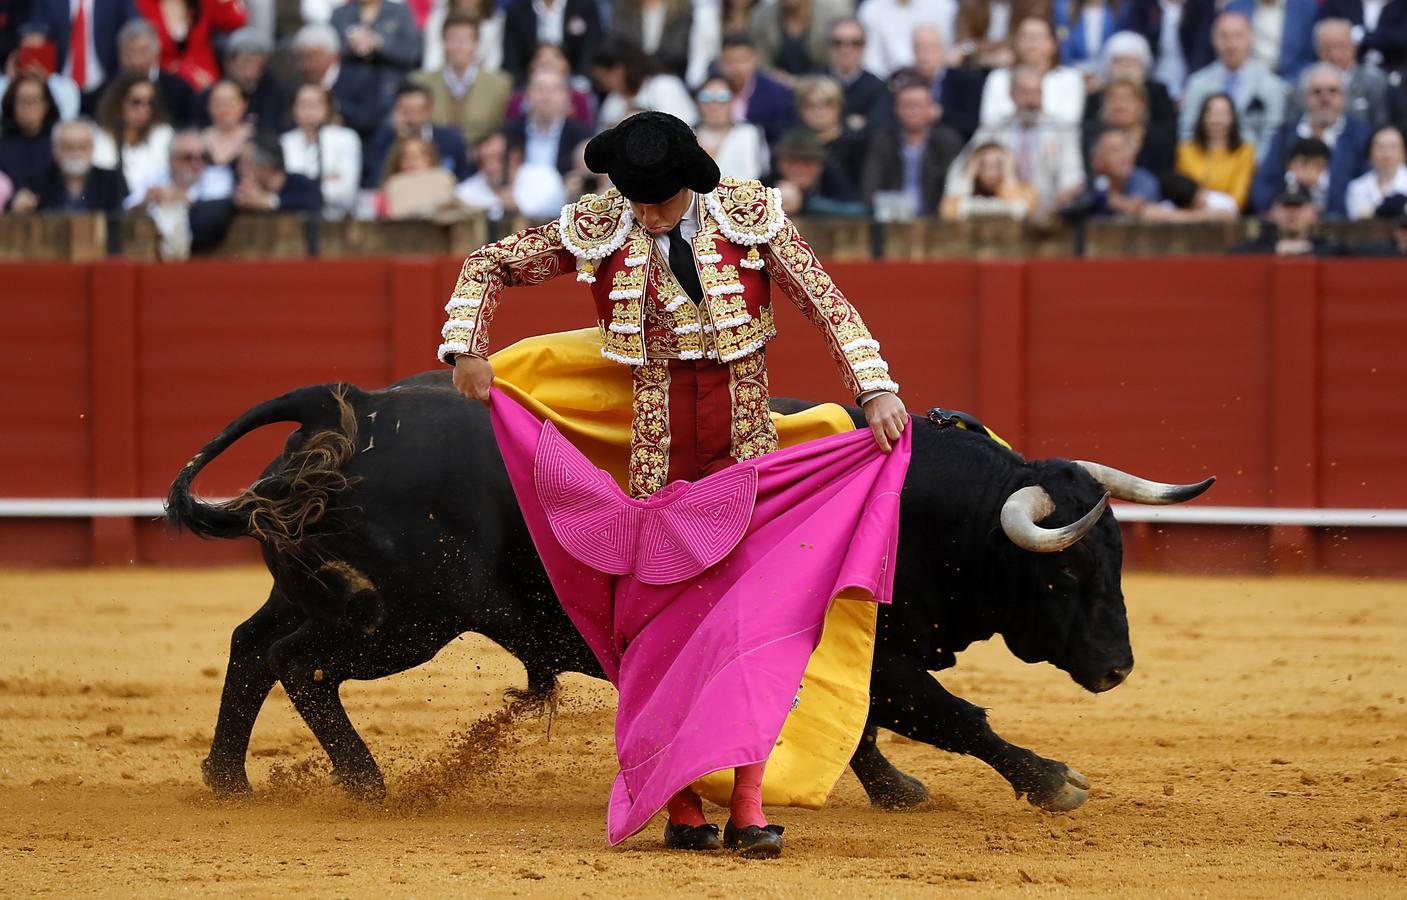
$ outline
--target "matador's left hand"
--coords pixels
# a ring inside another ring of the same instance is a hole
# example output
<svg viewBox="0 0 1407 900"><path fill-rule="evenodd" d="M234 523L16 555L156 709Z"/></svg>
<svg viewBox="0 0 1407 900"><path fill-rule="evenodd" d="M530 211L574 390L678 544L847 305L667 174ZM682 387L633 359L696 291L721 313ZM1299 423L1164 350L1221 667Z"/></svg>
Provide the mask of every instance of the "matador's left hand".
<svg viewBox="0 0 1407 900"><path fill-rule="evenodd" d="M902 402L895 393L885 392L869 399L862 407L876 443L883 452L889 453L901 435L909 420L909 416Z"/></svg>

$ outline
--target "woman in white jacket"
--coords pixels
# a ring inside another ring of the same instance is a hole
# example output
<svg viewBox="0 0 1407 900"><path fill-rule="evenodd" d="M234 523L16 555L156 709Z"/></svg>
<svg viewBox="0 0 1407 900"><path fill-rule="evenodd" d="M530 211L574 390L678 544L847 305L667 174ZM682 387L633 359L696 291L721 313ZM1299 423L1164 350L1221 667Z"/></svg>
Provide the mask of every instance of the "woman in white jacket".
<svg viewBox="0 0 1407 900"><path fill-rule="evenodd" d="M700 144L714 159L723 175L744 179L759 179L767 175L770 161L767 142L758 126L746 123L733 123L731 115L732 91L721 77L713 77L706 80L696 94L701 121L695 130Z"/></svg>
<svg viewBox="0 0 1407 900"><path fill-rule="evenodd" d="M296 128L282 134L281 141L286 171L318 180L322 190L324 218L340 219L350 215L356 206L362 163L362 148L359 136L350 129L334 123L332 101L327 89L317 84L303 84L296 92L292 108L292 117Z"/></svg>
<svg viewBox="0 0 1407 900"><path fill-rule="evenodd" d="M1083 119L1086 91L1084 77L1078 69L1059 65L1059 47L1049 21L1032 16L1020 22L1016 29L1013 42L1016 61L1013 67L994 69L985 82L981 100L979 122L985 127L997 125L1011 117L1016 111L1011 96L1011 72L1014 67L1031 65L1042 73L1042 114L1055 122L1077 127Z"/></svg>

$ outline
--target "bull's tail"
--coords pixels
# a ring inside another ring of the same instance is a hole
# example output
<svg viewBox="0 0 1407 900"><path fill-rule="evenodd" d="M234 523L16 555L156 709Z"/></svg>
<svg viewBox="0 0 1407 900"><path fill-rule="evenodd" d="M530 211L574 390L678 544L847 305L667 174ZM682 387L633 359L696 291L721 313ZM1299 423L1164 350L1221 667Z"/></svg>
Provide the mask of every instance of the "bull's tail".
<svg viewBox="0 0 1407 900"><path fill-rule="evenodd" d="M335 495L357 480L342 473L343 466L356 452L357 428L355 411L346 397L350 387L340 383L303 387L255 406L228 425L219 435L204 446L182 469L171 486L166 503L166 522L207 538L254 537L280 553L293 553L308 528L326 516ZM276 422L293 422L316 429L299 447L283 455L275 469L228 502L210 503L195 499L190 486L204 466L250 431Z"/></svg>

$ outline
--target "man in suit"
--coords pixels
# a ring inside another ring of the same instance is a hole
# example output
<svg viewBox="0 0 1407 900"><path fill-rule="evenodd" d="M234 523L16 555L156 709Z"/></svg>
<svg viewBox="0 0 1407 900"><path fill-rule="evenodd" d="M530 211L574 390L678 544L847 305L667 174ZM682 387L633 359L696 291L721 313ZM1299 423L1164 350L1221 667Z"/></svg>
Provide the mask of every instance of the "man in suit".
<svg viewBox="0 0 1407 900"><path fill-rule="evenodd" d="M1345 19L1321 19L1314 25L1314 39L1319 61L1331 64L1340 70L1347 88L1347 113L1364 120L1374 130L1390 122L1389 78L1374 65L1358 63L1356 43L1353 36L1351 23ZM1303 99L1299 91L1291 96L1287 109L1287 121L1297 121L1303 114Z"/></svg>
<svg viewBox="0 0 1407 900"><path fill-rule="evenodd" d="M476 145L502 126L512 89L511 79L502 72L482 69L477 63L479 28L477 20L463 14L453 13L446 17L442 29L445 64L441 69L417 74L416 81L429 92L431 100L431 119L436 124L457 128L470 146Z"/></svg>
<svg viewBox="0 0 1407 900"><path fill-rule="evenodd" d="M1043 98L1042 73L1035 68L1022 66L1013 70L1010 89L1015 111L1009 119L990 127L979 130L949 169L947 192L957 189L967 157L977 148L989 143L999 143L1011 152L1019 180L1035 188L1039 197L1037 213L1050 214L1066 206L1081 194L1086 183L1078 127L1054 121L1042 114Z"/></svg>
<svg viewBox="0 0 1407 900"><path fill-rule="evenodd" d="M52 137L55 164L39 198L40 209L46 212L121 212L127 193L126 182L121 172L93 166L94 126L85 119L56 124Z"/></svg>
<svg viewBox="0 0 1407 900"><path fill-rule="evenodd" d="M362 68L370 72L379 86L382 98L389 98L400 83L419 67L423 48L421 33L413 14L403 3L382 1L376 4L376 16L369 25L362 22L362 2L349 2L333 10L329 23L340 36L344 67Z"/></svg>
<svg viewBox="0 0 1407 900"><path fill-rule="evenodd" d="M131 0L78 0L77 4L69 0L35 0L28 23L21 28L25 36L21 45L34 45L52 42L55 46L57 71L73 80L84 93L97 90L118 67L117 50L117 33L128 21L139 17ZM74 38L81 38L82 44L74 45Z"/></svg>
<svg viewBox="0 0 1407 900"><path fill-rule="evenodd" d="M929 84L921 80L900 81L895 89L895 124L877 130L872 137L861 179L861 190L866 203L872 205L877 191L901 191L908 195L918 216L930 217L937 214L949 169L962 150L962 140L956 131L939 121L942 111L935 101Z"/></svg>
<svg viewBox="0 0 1407 900"><path fill-rule="evenodd" d="M1407 0L1368 0L1324 0L1319 4L1318 19L1340 18L1349 20L1352 24L1360 55L1365 62L1374 63L1389 71L1400 68L1407 63Z"/></svg>
<svg viewBox="0 0 1407 900"><path fill-rule="evenodd" d="M366 188L374 188L381 184L384 169L392 147L398 139L419 136L433 144L439 154L441 165L452 173L457 181L465 180L471 173L466 143L458 128L432 124L430 94L425 88L412 82L404 82L396 91L389 122L382 125L365 147L362 185Z"/></svg>
<svg viewBox="0 0 1407 900"><path fill-rule="evenodd" d="M273 51L273 44L267 36L251 26L234 31L226 41L223 53L225 78L240 88L248 107L247 117L257 130L275 133L281 133L291 127L291 97L279 79L269 70L268 60ZM209 125L208 100L213 86L197 96L198 121L202 126Z"/></svg>
<svg viewBox="0 0 1407 900"><path fill-rule="evenodd" d="M144 19L136 18L123 25L117 35L118 69L110 74L102 87L83 96L82 105L84 114L93 118L102 92L122 73L145 74L155 85L163 107L170 122L177 127L183 127L199 117L196 95L186 80L175 74L161 70L158 65L160 46L155 29Z"/></svg>
<svg viewBox="0 0 1407 900"><path fill-rule="evenodd" d="M602 27L598 9L593 0L511 0L505 11L503 39L503 69L511 75L517 85L524 85L528 78L528 66L539 43L550 43L561 47L575 75L585 76L602 34Z"/></svg>
<svg viewBox="0 0 1407 900"><path fill-rule="evenodd" d="M915 63L913 74L930 86L930 92L939 106L939 114L943 123L957 132L964 141L970 140L978 125L981 97L986 75L986 70L948 65L947 49L941 34L933 27L922 27L914 30L913 38Z"/></svg>
<svg viewBox="0 0 1407 900"><path fill-rule="evenodd" d="M1116 27L1120 31L1136 32L1145 38L1154 55L1154 65L1148 74L1151 79L1166 85L1174 97L1179 96L1189 74L1214 62L1215 54L1212 42L1212 27L1217 9L1215 0L1133 0L1121 6Z"/></svg>
<svg viewBox="0 0 1407 900"><path fill-rule="evenodd" d="M724 36L717 64L719 73L728 84L733 94L733 122L748 122L761 128L770 144L776 143L794 120L796 113L792 93L788 88L759 71L757 53L749 37L742 34L730 34Z"/></svg>
<svg viewBox="0 0 1407 900"><path fill-rule="evenodd" d="M1191 139L1198 113L1207 97L1217 93L1226 93L1233 99L1241 119L1241 137L1257 147L1257 161L1263 159L1272 137L1283 121L1288 91L1287 86L1261 63L1251 58L1252 25L1243 13L1223 12L1216 20L1213 30L1213 41L1218 60L1189 77L1185 88L1179 121L1180 139Z"/></svg>
<svg viewBox="0 0 1407 900"><path fill-rule="evenodd" d="M883 127L893 121L893 99L885 83L862 66L867 34L857 19L843 18L835 21L830 29L831 62L830 73L841 86L844 102L843 114L847 127L858 132L864 132L874 127Z"/></svg>
<svg viewBox="0 0 1407 900"><path fill-rule="evenodd" d="M1257 173L1252 189L1252 206L1263 212L1284 188L1287 177L1292 177L1310 192L1325 218L1343 218L1346 214L1347 183L1365 171L1371 130L1365 121L1345 113L1345 96L1340 70L1330 63L1317 63L1306 71L1301 81L1305 114L1283 126L1276 135ZM1303 156L1305 165L1323 164L1308 176L1296 171L1295 160ZM1309 152L1306 142L1322 143L1325 153Z"/></svg>
<svg viewBox="0 0 1407 900"><path fill-rule="evenodd" d="M1316 61L1312 36L1314 22L1322 0L1230 0L1223 9L1242 13L1251 21L1255 38L1252 55L1288 83L1293 83L1307 66Z"/></svg>
<svg viewBox="0 0 1407 900"><path fill-rule="evenodd" d="M558 73L542 69L534 73L527 86L524 98L524 116L509 123L504 132L508 142L510 158L514 160L513 169L523 162L554 166L564 176L577 168L578 150L592 135L591 130L569 116L570 97L565 79Z"/></svg>
<svg viewBox="0 0 1407 900"><path fill-rule="evenodd" d="M345 66L341 64L340 39L335 29L325 24L310 24L302 27L295 35L293 46L303 83L319 84L328 90L345 125L356 131L363 141L367 141L383 121L387 108L382 100L377 79L367 68L360 66Z"/></svg>
<svg viewBox="0 0 1407 900"><path fill-rule="evenodd" d="M321 189L316 181L306 176L286 172L281 146L276 136L264 132L247 143L238 161L236 183L232 199L236 209L246 212L263 212L288 211L317 212L321 206Z"/></svg>

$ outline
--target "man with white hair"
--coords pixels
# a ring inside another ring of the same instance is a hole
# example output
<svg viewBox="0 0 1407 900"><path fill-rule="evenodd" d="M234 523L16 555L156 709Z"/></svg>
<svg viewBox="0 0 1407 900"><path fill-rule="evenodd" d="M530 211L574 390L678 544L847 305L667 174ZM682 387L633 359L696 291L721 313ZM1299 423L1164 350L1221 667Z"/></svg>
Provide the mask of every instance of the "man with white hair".
<svg viewBox="0 0 1407 900"><path fill-rule="evenodd" d="M87 212L120 212L127 192L125 180L121 172L93 166L95 126L88 119L57 123L51 134L55 164L40 199L40 209L46 212L70 213Z"/></svg>
<svg viewBox="0 0 1407 900"><path fill-rule="evenodd" d="M1263 160L1273 136L1284 120L1288 89L1264 64L1251 57L1253 38L1251 22L1242 12L1224 12L1215 20L1212 38L1218 60L1193 74L1186 84L1179 120L1179 133L1182 140L1191 139L1199 111L1206 99L1213 94L1226 93L1231 97L1241 118L1241 137L1257 148L1257 160Z"/></svg>
<svg viewBox="0 0 1407 900"><path fill-rule="evenodd" d="M1305 70L1299 86L1305 112L1297 119L1287 123L1277 132L1258 170L1252 189L1252 204L1259 211L1267 210L1274 197L1284 190L1288 161L1297 142L1311 139L1324 142L1330 153L1328 166L1317 184L1302 185L1317 198L1323 198L1323 211L1328 218L1346 216L1346 192L1348 183L1365 170L1371 130L1365 121L1346 113L1345 83L1342 71L1331 63L1317 63Z"/></svg>
<svg viewBox="0 0 1407 900"><path fill-rule="evenodd" d="M1407 64L1407 0L1324 0L1319 4L1318 19L1340 18L1349 20L1352 24L1355 42L1359 45L1365 61L1379 66L1388 72Z"/></svg>
<svg viewBox="0 0 1407 900"><path fill-rule="evenodd" d="M1315 58L1311 37L1313 24L1321 0L1231 0L1223 7L1229 11L1241 12L1252 24L1252 56L1285 81L1292 83Z"/></svg>
<svg viewBox="0 0 1407 900"><path fill-rule="evenodd" d="M970 139L978 124L982 91L987 72L981 68L949 65L949 55L947 43L939 30L931 26L922 26L915 29L912 37L914 58L913 71L917 77L929 85L943 122L959 133L964 140Z"/></svg>
<svg viewBox="0 0 1407 900"><path fill-rule="evenodd" d="M1342 72L1347 89L1347 112L1364 120L1375 129L1389 122L1389 82L1387 76L1374 65L1358 63L1358 46L1353 34L1352 23L1346 19L1322 19L1314 25L1314 45L1319 61L1334 65ZM1287 120L1296 121L1303 113L1303 98L1297 91L1290 102Z"/></svg>
<svg viewBox="0 0 1407 900"><path fill-rule="evenodd" d="M260 30L253 27L243 27L231 33L225 44L223 52L224 76L239 88L247 104L247 119L260 131L280 132L289 127L291 98L280 81L268 68L268 61L274 49L272 41ZM208 102L213 86L200 94L197 100L197 123L203 125L209 125Z"/></svg>
<svg viewBox="0 0 1407 900"><path fill-rule="evenodd" d="M367 68L360 66L343 66L341 62L341 37L332 25L315 23L303 26L294 36L293 46L302 83L321 85L328 90L344 123L355 131L366 142L376 130L388 112L377 77Z"/></svg>
<svg viewBox="0 0 1407 900"><path fill-rule="evenodd" d="M868 0L858 8L857 16L866 36L864 67L882 79L886 78L895 71L914 64L912 36L915 29L924 26L936 27L946 43L951 41L957 10L956 0Z"/></svg>
<svg viewBox="0 0 1407 900"><path fill-rule="evenodd" d="M1113 34L1106 41L1101 51L1098 73L1101 83L1106 85L1115 80L1131 81L1141 86L1145 95L1148 117L1152 122L1174 124L1177 118L1177 109L1173 99L1172 88L1149 75L1154 59L1146 38L1136 32L1122 31ZM1085 100L1084 121L1086 125L1100 122L1105 88L1101 87Z"/></svg>
<svg viewBox="0 0 1407 900"><path fill-rule="evenodd" d="M127 21L117 33L117 50L118 70L111 73L100 89L84 94L82 101L83 114L90 117L94 115L101 95L120 74L129 73L144 75L156 86L162 105L173 125L179 127L190 123L197 110L195 92L184 79L159 67L160 44L156 31L148 21L141 17Z"/></svg>

